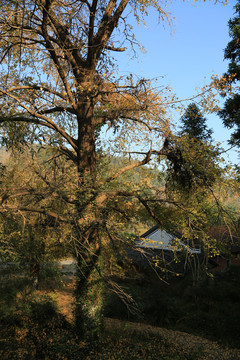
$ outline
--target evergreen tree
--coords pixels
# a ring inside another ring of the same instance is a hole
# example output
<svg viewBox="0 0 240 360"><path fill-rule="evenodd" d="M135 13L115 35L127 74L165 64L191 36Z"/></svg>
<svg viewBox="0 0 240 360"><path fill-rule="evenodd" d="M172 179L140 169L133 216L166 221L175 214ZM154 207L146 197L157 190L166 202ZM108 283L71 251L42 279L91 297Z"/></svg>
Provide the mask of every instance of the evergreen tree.
<svg viewBox="0 0 240 360"><path fill-rule="evenodd" d="M229 25L229 34L232 40L228 43L226 49L225 47L224 59L231 60L228 66L228 70L224 77L229 77L228 81L233 83L237 83L240 79L240 2L239 0L235 6L235 17L229 20L228 27ZM239 144L240 136L240 94L236 94L230 97L230 96L226 98L225 103L223 109L219 113L219 115L223 121L223 123L226 127L231 128L236 127L236 128L232 135L230 142L233 144ZM227 96L226 92L223 96Z"/></svg>
<svg viewBox="0 0 240 360"><path fill-rule="evenodd" d="M191 138L195 138L201 141L211 141L212 130L207 128L206 122L206 118L204 118L199 108L195 103L191 103L187 108L184 114L181 118L181 125L182 123L180 135L187 135Z"/></svg>

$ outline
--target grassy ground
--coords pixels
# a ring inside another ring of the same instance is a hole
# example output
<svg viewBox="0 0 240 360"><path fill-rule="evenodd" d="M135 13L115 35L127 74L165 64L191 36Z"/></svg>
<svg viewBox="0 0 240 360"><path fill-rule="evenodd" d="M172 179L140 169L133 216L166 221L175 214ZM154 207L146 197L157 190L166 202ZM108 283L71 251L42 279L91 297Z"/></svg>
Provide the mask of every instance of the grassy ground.
<svg viewBox="0 0 240 360"><path fill-rule="evenodd" d="M214 342L178 331L156 328L148 325L125 322L113 319L106 319L104 330L101 337L90 342L84 341L76 337L73 322L72 307L74 283L70 280L56 287L54 283L45 279L45 286L36 291L31 292L27 279L13 276L0 284L0 359L15 360L55 359L68 360L122 359L161 360L201 360L205 359L240 360L240 351L224 349ZM206 285L205 291L197 287L194 300L195 307L204 292L205 296L199 306L199 314L201 314L208 300L221 295L224 302L227 298L228 293L233 302L239 300L236 296L239 284L238 273L233 272L223 275L222 284L218 290L213 283ZM169 308L165 311L166 319L156 311L152 313L153 309L146 300L149 294L150 288L142 286L147 296L141 300L140 305L144 311L144 316L141 320L147 322L147 314L151 314L149 321L156 322L160 320L170 328L171 326L170 320L174 318L173 328L181 327L181 331L185 327L199 334L198 329L194 329L187 323L177 322L184 308L179 299L176 303L172 312L173 300L169 304ZM169 288L169 298L176 295L184 285L177 282L174 287ZM230 281L236 284L236 293L225 286ZM186 287L184 296L193 300L193 293ZM185 314L189 313L191 309L189 302L186 307ZM180 315L174 315L177 306L180 306L179 311ZM222 285L226 291L222 294ZM209 287L213 289L209 294ZM234 339L239 336L235 334ZM141 290L138 294L139 298Z"/></svg>
<svg viewBox="0 0 240 360"><path fill-rule="evenodd" d="M20 313L16 314L13 323L1 323L0 330L1 328L0 357L3 360L7 359L14 360L34 360L40 359L73 360L77 359L92 360L115 360L193 360L231 360L240 360L240 355L238 351L223 349L216 344L200 338L192 337L187 334L136 324L125 323L114 320L108 320L103 333L101 337L91 342L82 341L75 336L74 327L65 320L59 313L54 310L54 306L50 298L45 297L44 299L39 298L34 305L34 313L32 308L27 316Z"/></svg>
<svg viewBox="0 0 240 360"><path fill-rule="evenodd" d="M9 333L11 327L8 331L8 339L5 343L0 351L1 359L34 359L67 359L71 360L80 359L92 360L99 359L137 359L176 360L187 360L198 359L193 355L178 348L170 347L168 343L161 341L160 336L150 337L145 335L141 337L125 337L120 334L115 337L111 335L105 334L102 338L90 343L84 342L76 338L72 329L70 328L59 319L51 319L51 323L40 324L41 326L34 321L34 323L28 322L24 327L24 324L16 326L13 333Z"/></svg>
<svg viewBox="0 0 240 360"><path fill-rule="evenodd" d="M50 292L46 295L46 290L39 290L26 295L20 292L14 302L9 303L9 307L1 301L2 308L0 322L0 360L34 360L40 359L73 360L82 359L86 360L105 359L135 359L182 360L191 360L195 359L190 351L184 351L184 349L178 349L169 343L160 336L146 333L128 335L127 326L119 327L114 327L115 320L108 321L108 325L100 337L90 342L83 341L76 337L72 319L69 315L69 308L72 298L69 293L69 288L67 294L62 288L60 291Z"/></svg>

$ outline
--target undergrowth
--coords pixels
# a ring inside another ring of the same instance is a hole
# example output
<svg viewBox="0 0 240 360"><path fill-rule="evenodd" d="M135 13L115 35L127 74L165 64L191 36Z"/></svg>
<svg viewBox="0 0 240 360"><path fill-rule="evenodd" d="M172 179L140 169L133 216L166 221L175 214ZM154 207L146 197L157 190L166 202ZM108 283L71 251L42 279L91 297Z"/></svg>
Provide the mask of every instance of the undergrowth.
<svg viewBox="0 0 240 360"><path fill-rule="evenodd" d="M186 332L205 337L218 342L225 346L236 348L240 348L240 271L240 267L232 267L228 272L216 274L214 278L207 277L194 287L189 278L181 278L169 279L169 283L167 284L153 278L142 284L126 283L120 283L125 291L132 295L138 306L139 311L137 314L130 311L121 300L121 299L114 294L109 292L106 297L105 316L125 320L146 322L153 325Z"/></svg>
<svg viewBox="0 0 240 360"><path fill-rule="evenodd" d="M103 331L100 337L92 341L77 337L74 325L69 323L60 312L57 306L56 295L50 290L46 296L46 291L29 291L29 284L27 279L13 276L10 280L0 284L0 360L36 360L40 359L73 360L77 359L92 360L98 359L137 360L196 360L201 358L200 349L195 352L188 352L163 340L160 336L146 334L130 336L124 331L115 333ZM239 347L240 319L239 301L240 297L240 269L233 268L228 273L220 274L214 279L206 279L196 287L191 286L187 279L180 279L168 285L153 281L141 285L125 284L125 288L132 293L139 305L139 312L142 322L205 336L219 341L223 344L234 347ZM118 299L108 296L108 311L111 316L131 320L138 320L138 318L127 311Z"/></svg>
<svg viewBox="0 0 240 360"><path fill-rule="evenodd" d="M14 270L10 277L10 272L7 280L3 275L3 280L0 284L0 360L36 360L40 359L53 360L86 360L107 359L112 360L116 359L167 360L193 360L192 354L185 353L177 349L172 349L159 338L144 336L142 338L128 337L124 336L124 332L116 334L102 332L101 336L93 341L87 341L76 336L76 330L73 324L70 324L60 312L57 306L56 296L52 289L52 282L46 295L46 286L39 285L45 290L34 290L28 277L22 276Z"/></svg>
<svg viewBox="0 0 240 360"><path fill-rule="evenodd" d="M19 300L18 309L15 313L4 317L4 321L0 320L0 356L1 360L36 360L41 359L72 360L78 359L91 360L101 359L106 360L123 360L127 359L132 360L138 359L145 360L195 360L193 355L176 348L171 347L166 342L162 342L161 338L152 336L132 337L127 337L120 333L116 334L102 333L102 336L92 342L89 342L76 336L76 332L73 325L69 324L57 309L55 300L50 296L39 296L36 298L32 294L26 304L26 298L21 307Z"/></svg>

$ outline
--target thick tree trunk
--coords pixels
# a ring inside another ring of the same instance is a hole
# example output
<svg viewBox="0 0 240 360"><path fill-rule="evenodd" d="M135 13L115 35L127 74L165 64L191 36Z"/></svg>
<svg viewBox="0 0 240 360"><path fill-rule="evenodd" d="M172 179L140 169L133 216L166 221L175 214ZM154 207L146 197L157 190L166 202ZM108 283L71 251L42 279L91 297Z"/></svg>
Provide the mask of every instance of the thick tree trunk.
<svg viewBox="0 0 240 360"><path fill-rule="evenodd" d="M79 253L77 260L78 268L76 290L75 297L76 295L76 306L75 319L76 331L79 337L81 338L98 336L102 323L102 310L101 306L102 304L101 295L102 283L98 272L99 268L99 262L101 251L101 247L97 245L94 252L90 258L88 251ZM98 229L94 230L90 241L95 242L98 237Z"/></svg>
<svg viewBox="0 0 240 360"><path fill-rule="evenodd" d="M89 102L82 106L79 112L78 121L78 138L77 142L78 152L77 156L78 160L78 170L80 177L81 182L85 183L86 177L91 181L90 185L94 187L96 174L96 160L95 137L95 126L93 114L93 105Z"/></svg>
<svg viewBox="0 0 240 360"><path fill-rule="evenodd" d="M90 314L90 310L95 307L88 298L88 291L92 281L91 277L97 266L99 259L101 248L99 241L99 231L98 222L96 216L96 209L93 202L95 190L96 170L95 130L93 111L93 107L90 101L86 102L86 98L81 100L81 106L79 106L78 126L78 139L77 143L78 147L78 175L77 214L78 222L76 231L78 240L78 248L77 259L78 269L76 289L76 330L79 336L83 337L87 335L92 335L97 333L96 328L99 324L99 319L94 319L94 313Z"/></svg>

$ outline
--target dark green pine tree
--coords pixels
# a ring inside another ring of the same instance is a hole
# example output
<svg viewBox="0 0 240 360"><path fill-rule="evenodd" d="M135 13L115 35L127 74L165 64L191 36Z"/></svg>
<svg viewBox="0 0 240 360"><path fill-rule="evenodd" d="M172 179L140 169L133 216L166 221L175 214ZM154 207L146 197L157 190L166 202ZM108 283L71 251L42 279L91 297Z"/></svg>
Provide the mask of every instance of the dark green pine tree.
<svg viewBox="0 0 240 360"><path fill-rule="evenodd" d="M228 72L224 75L234 77L230 80L232 83L236 83L240 81L240 2L239 0L235 6L235 17L229 20L228 24L229 30L229 34L232 40L228 43L224 53L224 59L230 60L228 67ZM240 146L240 93L233 96L229 97L225 93L224 95L226 98L223 108L219 113L219 115L223 121L223 123L227 128L231 128L236 127L232 134L230 142L239 146Z"/></svg>
<svg viewBox="0 0 240 360"><path fill-rule="evenodd" d="M184 114L180 119L181 123L181 127L180 135L189 135L190 138L196 138L197 140L204 141L211 141L212 139L211 135L213 131L207 127L206 122L207 121L204 117L199 108L195 103L190 103L192 104L189 104Z"/></svg>

